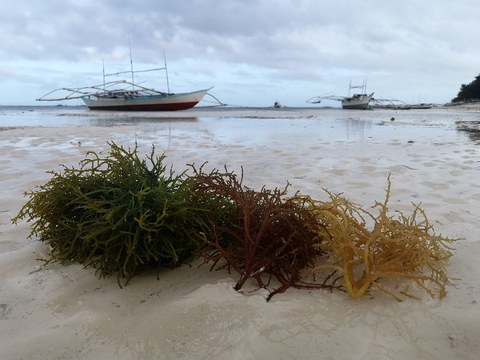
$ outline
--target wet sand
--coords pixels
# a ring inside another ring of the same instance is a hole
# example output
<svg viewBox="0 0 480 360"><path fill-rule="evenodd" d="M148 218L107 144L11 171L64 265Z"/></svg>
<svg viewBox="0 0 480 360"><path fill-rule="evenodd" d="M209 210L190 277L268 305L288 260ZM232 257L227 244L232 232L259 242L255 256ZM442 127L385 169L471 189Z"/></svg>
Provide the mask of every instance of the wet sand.
<svg viewBox="0 0 480 360"><path fill-rule="evenodd" d="M480 302L479 277L480 240L477 229L480 222L480 143L473 132L458 129L457 120L475 124L479 117L475 109L441 109L413 111L353 111L302 109L193 109L176 113L137 114L66 112L57 114L62 124L8 126L0 131L0 339L2 359L303 359L476 359L480 350ZM234 292L235 276L221 271L210 272L208 266L185 266L163 272L157 281L156 273L145 273L133 279L130 285L120 290L115 278L97 279L94 270L77 265L43 265L37 260L49 252L41 241L27 240L31 224L12 225L10 220L25 202L23 192L49 180L48 170L59 170L59 164L76 166L88 151L105 152L109 148L107 140L130 148L137 142L143 155L149 153L152 145L167 155L167 162L181 172L189 162L239 171L243 167L245 184L253 188L283 186L290 181L292 193L297 190L320 199L325 198L324 188L342 193L351 200L367 207L384 198L388 173L392 181L391 208L409 212L412 202L422 204L436 232L451 238L460 238L447 273L456 280L447 288L448 294L443 300L431 299L426 295L419 300L407 299L401 302L376 291L359 300L350 299L346 293L289 289L266 303L267 290ZM67 121L85 116L86 122Z"/></svg>

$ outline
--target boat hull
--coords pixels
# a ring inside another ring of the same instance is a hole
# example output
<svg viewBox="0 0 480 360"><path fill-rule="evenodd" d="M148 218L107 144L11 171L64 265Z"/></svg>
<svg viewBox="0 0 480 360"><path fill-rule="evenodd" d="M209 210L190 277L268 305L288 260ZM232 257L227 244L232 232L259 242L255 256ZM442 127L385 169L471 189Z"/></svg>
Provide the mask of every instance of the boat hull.
<svg viewBox="0 0 480 360"><path fill-rule="evenodd" d="M369 104L373 96L373 93L369 94L370 95L364 94L354 95L354 96L346 98L342 101L342 108L345 109L356 109L363 110L368 109Z"/></svg>
<svg viewBox="0 0 480 360"><path fill-rule="evenodd" d="M82 97L82 99L88 108L92 110L136 111L174 111L190 109L199 103L210 89L205 89L194 92L174 94L162 94L154 95L129 97L125 96L119 97L98 97L94 95Z"/></svg>

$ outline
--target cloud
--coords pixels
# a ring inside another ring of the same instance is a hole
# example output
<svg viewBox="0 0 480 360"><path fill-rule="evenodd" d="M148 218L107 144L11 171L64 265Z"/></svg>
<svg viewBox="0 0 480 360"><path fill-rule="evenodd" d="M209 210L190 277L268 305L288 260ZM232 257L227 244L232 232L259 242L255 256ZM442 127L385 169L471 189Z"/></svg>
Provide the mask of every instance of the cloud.
<svg viewBox="0 0 480 360"><path fill-rule="evenodd" d="M114 71L129 64L129 42L132 49L134 60L138 67L162 64L164 49L171 64L189 64L186 86L194 86L208 79L213 80L215 88L239 81L238 69L245 69L244 85L237 90L237 98L258 82L268 82L273 89L280 82L284 87L289 80L295 86L302 85L306 91L325 91L348 83L350 77L367 78L382 91L396 84L405 89L424 86L432 95L435 89L428 90L429 82L453 88L430 101L447 101L455 95L461 83L468 82L479 72L477 61L480 55L480 49L476 46L479 27L480 9L474 0L451 1L439 0L388 2L375 0L322 2L311 0L280 1L266 0L231 0L227 1L207 0L141 0L137 1L117 0L56 0L32 2L25 0L6 0L3 8L8 10L0 13L0 63L11 66L15 63L28 63L54 70L50 64L62 64L61 69L75 68L72 73L83 67L88 74L96 67L99 72L102 61ZM198 65L197 74L191 68L193 63ZM305 93L303 97L308 98L317 94Z"/></svg>

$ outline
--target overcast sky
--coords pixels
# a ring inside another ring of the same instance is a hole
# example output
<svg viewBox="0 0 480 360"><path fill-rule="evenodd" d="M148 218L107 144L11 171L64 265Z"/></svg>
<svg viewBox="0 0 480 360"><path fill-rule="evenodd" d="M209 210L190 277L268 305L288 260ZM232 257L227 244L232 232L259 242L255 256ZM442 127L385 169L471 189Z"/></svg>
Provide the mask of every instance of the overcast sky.
<svg viewBox="0 0 480 360"><path fill-rule="evenodd" d="M357 85L367 79L367 92L374 92L377 98L394 98L407 102L425 102L446 103L456 96L462 84L471 82L480 72L480 3L476 0L338 0L332 1L306 0L26 0L2 0L0 12L0 105L24 105L37 104L34 99L58 87L95 85L102 83L102 63L107 73L130 69L129 42L132 52L134 67L138 70L164 65L163 51L167 58L170 92L191 91L213 86L211 93L226 104L246 106L270 106L276 101L287 106L307 106L306 100L317 95L347 95L349 82ZM162 91L166 90L165 74L156 72L139 74L137 79L144 84Z"/></svg>

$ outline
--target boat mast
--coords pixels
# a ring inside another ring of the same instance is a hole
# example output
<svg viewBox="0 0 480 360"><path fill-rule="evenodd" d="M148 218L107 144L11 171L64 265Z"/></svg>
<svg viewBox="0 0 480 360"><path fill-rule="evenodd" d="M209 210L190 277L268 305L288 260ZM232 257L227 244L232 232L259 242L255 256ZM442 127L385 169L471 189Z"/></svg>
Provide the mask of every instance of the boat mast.
<svg viewBox="0 0 480 360"><path fill-rule="evenodd" d="M104 92L106 90L105 81L105 72L104 59L102 59L102 65L103 81L103 88Z"/></svg>
<svg viewBox="0 0 480 360"><path fill-rule="evenodd" d="M362 83L362 85L353 85L352 87L352 82L350 79L349 88L349 93L348 97L352 96L351 95L351 90L354 89L362 89L362 94L366 94L367 82L367 77L365 77Z"/></svg>
<svg viewBox="0 0 480 360"><path fill-rule="evenodd" d="M165 50L163 50L164 60L164 66L166 75L167 89L167 93L170 93L169 87L169 83L168 72L166 59Z"/></svg>
<svg viewBox="0 0 480 360"><path fill-rule="evenodd" d="M133 65L132 54L130 40L129 41L129 47L130 61L131 69L132 85L132 90L135 90L134 72Z"/></svg>

